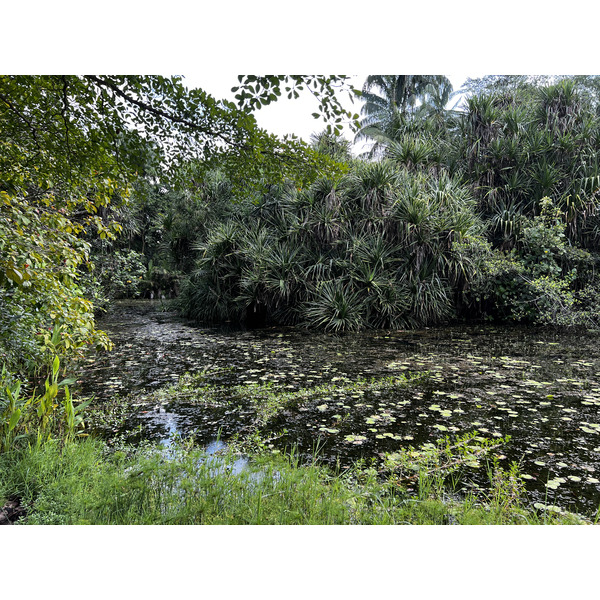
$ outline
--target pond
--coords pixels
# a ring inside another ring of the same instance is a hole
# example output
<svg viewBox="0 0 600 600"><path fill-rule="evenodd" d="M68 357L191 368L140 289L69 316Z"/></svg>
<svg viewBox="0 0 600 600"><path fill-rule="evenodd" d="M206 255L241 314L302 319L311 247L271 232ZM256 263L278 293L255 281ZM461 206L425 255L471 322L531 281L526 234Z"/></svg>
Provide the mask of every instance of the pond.
<svg viewBox="0 0 600 600"><path fill-rule="evenodd" d="M531 501L552 504L586 515L594 515L600 504L600 365L597 332L481 325L451 326L409 331L373 331L341 335L317 333L297 328L272 328L253 330L199 327L184 321L172 312L163 312L160 302L129 301L117 303L100 324L116 345L112 353L88 358L79 375L79 397L94 394L98 403L109 405L115 395L128 395L132 414L124 427L132 438L168 439L170 435L194 433L201 443L212 444L219 435L225 442L232 434L249 432L256 424L257 406L250 398L271 393L292 395L300 390L314 390L262 422L261 431L280 450L297 445L300 453L311 454L318 441L321 460L346 467L358 458L377 459L384 453L474 431L486 438L512 437L502 449L502 466L518 461ZM157 395L153 392L175 384L183 374L205 372L214 392L205 397ZM405 386L364 384L404 375L422 378Z"/></svg>

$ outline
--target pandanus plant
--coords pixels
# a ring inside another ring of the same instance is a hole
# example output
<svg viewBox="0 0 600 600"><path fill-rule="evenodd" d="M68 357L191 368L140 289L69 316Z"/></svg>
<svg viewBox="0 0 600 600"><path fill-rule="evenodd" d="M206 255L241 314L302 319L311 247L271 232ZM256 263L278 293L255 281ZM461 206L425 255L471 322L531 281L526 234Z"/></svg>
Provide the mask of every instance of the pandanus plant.
<svg viewBox="0 0 600 600"><path fill-rule="evenodd" d="M456 136L445 162L473 188L483 218L491 221L490 240L506 249L514 247L521 217L531 218L540 213L542 199L549 195L562 211L570 240L594 250L600 240L595 238L588 225L593 222L598 199L600 172L597 156L598 141L600 137L600 120L592 98L572 79L531 89L517 89L489 94L479 94L469 98L460 136Z"/></svg>
<svg viewBox="0 0 600 600"><path fill-rule="evenodd" d="M243 320L248 311L261 312L272 323L298 323L335 331L355 330L366 327L396 327L440 321L450 314L451 289L459 277L468 277L469 264L459 265L460 255L452 252L453 243L479 231L470 193L455 180L445 175L434 177L412 172L388 159L379 163L357 163L349 174L339 180L321 179L303 191L289 185L273 188L250 210L215 226L203 242L198 244L199 257L196 271L182 294L187 316L199 319ZM420 297L414 302L409 297L413 292Z"/></svg>

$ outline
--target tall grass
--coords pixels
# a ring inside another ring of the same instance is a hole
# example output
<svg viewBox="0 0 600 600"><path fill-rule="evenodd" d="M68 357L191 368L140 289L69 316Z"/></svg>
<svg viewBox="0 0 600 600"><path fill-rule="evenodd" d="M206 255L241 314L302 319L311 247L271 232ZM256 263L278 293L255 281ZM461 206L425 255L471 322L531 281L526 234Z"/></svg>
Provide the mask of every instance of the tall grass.
<svg viewBox="0 0 600 600"><path fill-rule="evenodd" d="M509 504L502 500L506 485L498 485L494 502L488 504L470 496L459 501L446 496L436 481L423 475L418 496L414 497L392 481L380 481L374 469L357 468L341 473L334 473L315 463L302 466L297 455L257 455L242 472L233 467L237 456L231 453L210 456L186 443L174 441L169 449L153 446L107 453L106 448L97 440L87 439L62 445L51 441L17 452L0 454L0 503L11 497L19 497L29 512L24 524L390 524L396 524L573 523L583 522L575 516L560 513L539 517L513 500Z"/></svg>

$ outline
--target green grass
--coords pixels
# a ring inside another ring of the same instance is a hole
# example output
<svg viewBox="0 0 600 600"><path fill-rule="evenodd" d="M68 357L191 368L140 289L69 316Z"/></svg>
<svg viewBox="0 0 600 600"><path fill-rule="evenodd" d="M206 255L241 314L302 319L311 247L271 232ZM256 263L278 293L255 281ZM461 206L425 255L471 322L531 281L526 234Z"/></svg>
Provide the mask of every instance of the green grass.
<svg viewBox="0 0 600 600"><path fill-rule="evenodd" d="M484 502L471 496L460 499L448 497L436 482L422 482L418 495L410 495L402 488L389 481L380 481L374 469L359 469L336 475L316 463L302 466L295 455L256 455L242 473L235 474L232 466L237 456L231 453L220 456L218 462L184 442L174 441L168 454L155 446L111 452L98 440L85 439L62 446L54 442L0 455L0 503L9 497L18 496L29 511L24 524L367 524L507 524L578 523L585 522L573 515L553 513L539 515L515 501L506 502L497 494Z"/></svg>

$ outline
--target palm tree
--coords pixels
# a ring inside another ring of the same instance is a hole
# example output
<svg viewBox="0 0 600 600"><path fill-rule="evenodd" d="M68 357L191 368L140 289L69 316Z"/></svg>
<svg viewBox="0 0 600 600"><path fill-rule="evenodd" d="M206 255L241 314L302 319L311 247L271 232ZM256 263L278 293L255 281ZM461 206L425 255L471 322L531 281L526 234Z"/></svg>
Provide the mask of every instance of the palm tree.
<svg viewBox="0 0 600 600"><path fill-rule="evenodd" d="M326 130L317 133L313 133L310 138L311 146L319 153L340 162L349 162L352 158L351 142L340 136L330 133Z"/></svg>
<svg viewBox="0 0 600 600"><path fill-rule="evenodd" d="M369 75L366 80L361 93L364 104L361 110L362 118L359 131L355 137L355 141L377 138L378 134L385 133L387 137L392 137L391 132L415 116L421 106L425 103L439 101L447 96L449 100L452 92L452 85L446 76L436 75ZM385 141L376 140L375 151L370 153L373 155L385 145ZM436 89L442 90L436 93Z"/></svg>
<svg viewBox="0 0 600 600"><path fill-rule="evenodd" d="M451 82L444 77L440 76L440 80L434 83L430 83L425 86L421 104L416 109L416 113L419 117L428 119L438 131L447 126L449 120L459 114L457 110L457 106L460 100L456 101L451 108L447 108L450 103L461 91L454 91Z"/></svg>

